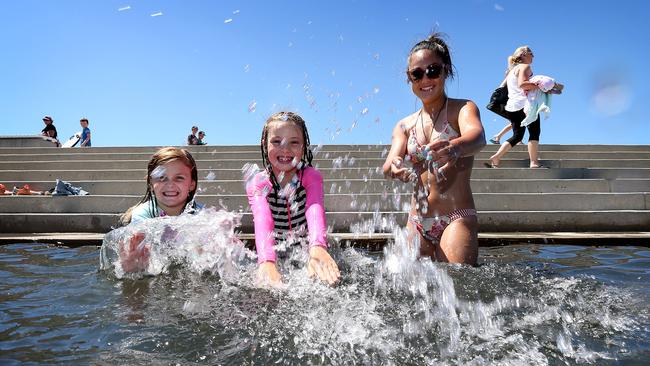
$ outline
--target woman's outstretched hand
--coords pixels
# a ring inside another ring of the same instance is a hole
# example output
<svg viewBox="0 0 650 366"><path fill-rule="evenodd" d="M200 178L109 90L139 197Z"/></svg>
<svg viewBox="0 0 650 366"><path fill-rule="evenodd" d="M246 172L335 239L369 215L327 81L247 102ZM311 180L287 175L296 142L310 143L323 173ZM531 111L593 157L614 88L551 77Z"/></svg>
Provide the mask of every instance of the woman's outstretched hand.
<svg viewBox="0 0 650 366"><path fill-rule="evenodd" d="M125 242L120 243L119 257L122 268L126 273L139 272L147 268L148 264L149 264L150 250L148 246L143 244L143 240L145 239L145 234L141 232L138 232L129 238L128 242L124 243Z"/></svg>
<svg viewBox="0 0 650 366"><path fill-rule="evenodd" d="M260 284L269 285L273 287L277 287L282 285L282 281L281 276L274 262L266 261L259 265L258 272L258 280Z"/></svg>
<svg viewBox="0 0 650 366"><path fill-rule="evenodd" d="M312 246L309 252L310 256L308 264L308 273L309 277L313 277L316 275L321 281L326 282L328 285L332 286L339 282L340 278L340 272L337 265L326 249L320 246Z"/></svg>
<svg viewBox="0 0 650 366"><path fill-rule="evenodd" d="M431 154L431 158L437 165L439 167L438 171L444 178L444 173L456 163L460 157L460 154L457 147L451 144L449 140L437 140L427 145Z"/></svg>
<svg viewBox="0 0 650 366"><path fill-rule="evenodd" d="M413 181L416 177L412 170L403 166L403 157L395 157L391 164L391 171L390 173L391 177L396 178L404 182L408 182Z"/></svg>

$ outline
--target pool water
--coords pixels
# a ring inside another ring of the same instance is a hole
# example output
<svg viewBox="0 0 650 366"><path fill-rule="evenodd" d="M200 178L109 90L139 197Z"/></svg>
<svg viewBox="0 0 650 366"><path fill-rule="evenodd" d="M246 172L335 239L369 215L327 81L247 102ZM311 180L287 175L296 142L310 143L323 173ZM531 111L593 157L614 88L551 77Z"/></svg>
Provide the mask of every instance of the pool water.
<svg viewBox="0 0 650 366"><path fill-rule="evenodd" d="M650 249L636 246L516 245L480 248L480 267L473 268L435 263L410 257L391 246L379 253L350 248L333 248L334 257L342 268L343 281L334 289L308 279L303 268L288 265L283 274L288 288L281 290L258 289L253 280L254 259L245 264L238 280L223 281L217 274L196 272L183 265L172 266L164 274L138 279L120 279L99 269L99 248L92 246L68 248L42 244L16 244L0 246L0 363L4 365L21 364L283 364L391 364L406 365L441 364L515 364L538 365L571 364L638 365L650 363Z"/></svg>

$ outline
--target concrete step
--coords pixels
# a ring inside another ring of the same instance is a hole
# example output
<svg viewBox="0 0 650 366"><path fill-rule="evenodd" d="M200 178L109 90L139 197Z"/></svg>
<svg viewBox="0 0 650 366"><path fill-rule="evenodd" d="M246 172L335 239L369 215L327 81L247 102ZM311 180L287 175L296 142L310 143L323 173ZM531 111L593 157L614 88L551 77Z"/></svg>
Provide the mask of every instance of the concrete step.
<svg viewBox="0 0 650 366"><path fill-rule="evenodd" d="M0 155L11 154L65 154L130 153L153 154L161 146L139 146L137 147L101 147L64 149L52 147L0 147ZM646 145L569 145L541 144L538 149L542 155L546 152L565 152L569 154L579 152L631 152L646 153L650 152L650 146ZM345 152L349 153L364 152L376 152L380 154L387 152L390 146L386 145L312 145L312 149L316 152ZM260 145L245 145L215 146L208 145L204 146L178 146L190 150L193 154L202 153L243 152L260 153ZM490 144L485 146L482 153L494 153L499 146ZM528 149L525 145L517 145L509 153L524 152Z"/></svg>
<svg viewBox="0 0 650 366"><path fill-rule="evenodd" d="M45 154L7 154L3 156L3 161L62 161L95 160L133 160L140 161L146 165L153 153L145 152L96 153L59 153L53 152ZM224 159L228 160L255 161L261 161L261 154L259 150L256 151L232 151L210 152L193 152L192 155L195 160L220 160ZM351 157L360 158L381 158L386 156L387 150L383 153L378 151L322 151L314 156L315 159L322 159L347 158Z"/></svg>
<svg viewBox="0 0 650 366"><path fill-rule="evenodd" d="M650 210L650 193L633 192L631 193L475 193L474 198L477 209L482 210L524 211L534 209L538 211L572 210L577 211L604 210ZM124 212L140 200L141 195L90 195L88 196L8 196L2 197L0 212L7 213L117 213ZM411 193L393 194L372 193L362 194L349 194L327 194L325 201L325 211L361 211L365 212L406 210L411 201ZM209 206L219 207L233 211L248 210L248 203L245 194L238 195L200 195L197 200Z"/></svg>
<svg viewBox="0 0 650 366"><path fill-rule="evenodd" d="M601 193L632 192L650 192L650 179L634 178L622 178L620 179L472 179L471 184L473 193L520 193L597 192ZM414 186L393 180L375 179L325 179L324 184L324 190L326 194L352 192L362 193L401 192L411 193ZM139 195L145 193L146 183L142 178L134 180L74 181L70 183L87 191L93 195ZM199 180L200 194L240 194L244 192L244 182L240 180ZM48 190L54 187L55 181L4 181L6 187L20 187L24 184L29 184L32 190L39 191Z"/></svg>
<svg viewBox="0 0 650 366"><path fill-rule="evenodd" d="M473 169L472 177L478 179L605 179L628 178L650 178L650 168L569 168L547 169L511 168L501 168L497 169L477 167ZM86 170L0 170L0 182L32 180L33 181L55 181L57 178L68 181L97 180L127 180L146 179L146 169ZM320 170L325 179L344 179L348 178L365 179L379 179L384 177L379 168L350 168L332 169L324 168ZM235 180L242 179L242 173L240 169L221 169L217 171L204 170L199 172L199 178L204 179L212 175L214 179L225 180Z"/></svg>
<svg viewBox="0 0 650 366"><path fill-rule="evenodd" d="M0 154L50 154L54 153L71 154L117 153L145 153L152 154L163 146L125 146L123 147L103 147L81 148L31 147L0 147ZM192 154L204 152L211 153L215 152L244 151L260 153L260 145L205 145L201 146L176 146L189 150ZM316 144L311 146L313 152L354 151L375 151L380 152L391 147L387 145L320 145Z"/></svg>
<svg viewBox="0 0 650 366"><path fill-rule="evenodd" d="M0 161L0 171L5 170L70 170L74 169L82 171L87 170L141 169L147 166L147 161L131 160L80 160L72 161ZM541 159L542 164L549 168L650 168L650 159L599 159L583 160L579 159L547 160ZM371 158L358 159L353 157L349 159L338 158L334 159L315 159L312 164L319 169L330 168L334 169L347 168L380 168L386 160ZM197 161L199 172L207 170L234 169L241 169L246 163L253 163L262 166L262 162L257 160L245 161L238 159L211 159ZM505 168L510 168L514 167L529 168L529 160L503 159L498 166ZM482 167L487 161L475 160L474 167Z"/></svg>
<svg viewBox="0 0 650 366"><path fill-rule="evenodd" d="M84 149L83 151L91 150L91 152L80 153L78 149L71 152L62 153L60 149L49 153L14 153L2 155L2 161L8 162L23 161L74 161L103 160L115 161L128 160L139 161L146 166L153 152L116 152L112 153L96 152L92 149ZM541 155L542 160L561 160L565 159L582 160L609 160L650 159L650 151L639 152L631 151L607 151L544 151ZM245 162L257 162L260 158L260 151L243 151L193 152L193 156L197 161L204 160L239 160ZM340 158L345 159L352 157L356 159L378 159L385 160L388 150L381 151L323 151L315 155L315 159L319 160ZM528 160L529 158L527 150L513 149L504 157L508 160ZM485 150L476 155L476 160L486 160L495 152Z"/></svg>
<svg viewBox="0 0 650 366"><path fill-rule="evenodd" d="M650 224L650 210L616 210L609 211L478 211L479 231L500 232L573 232L588 231L597 228L601 231L647 231ZM108 232L118 224L120 214L52 213L0 213L0 233L89 232ZM343 232L364 234L374 232L390 231L395 221L403 226L407 219L406 212L384 212L376 213L362 212L327 212L327 222L331 232ZM244 233L252 233L252 217L248 212L242 215L242 224L240 228Z"/></svg>
<svg viewBox="0 0 650 366"><path fill-rule="evenodd" d="M0 147L5 148L37 148L41 147L50 148L56 148L56 140L52 139L52 138L39 135L20 135L16 136L0 136Z"/></svg>

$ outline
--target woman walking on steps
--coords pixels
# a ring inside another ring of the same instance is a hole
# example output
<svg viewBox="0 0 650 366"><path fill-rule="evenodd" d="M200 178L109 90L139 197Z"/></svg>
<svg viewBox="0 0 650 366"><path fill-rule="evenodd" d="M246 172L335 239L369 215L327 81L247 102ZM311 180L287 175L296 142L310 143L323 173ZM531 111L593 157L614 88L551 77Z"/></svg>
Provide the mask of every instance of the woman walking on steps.
<svg viewBox="0 0 650 366"><path fill-rule="evenodd" d="M501 144L497 152L489 158L489 162L484 165L494 168L498 168L502 157L514 146L523 140L526 128L529 132L528 147L530 162L530 168L541 168L538 155L539 139L541 131L539 114L536 120L526 127L522 127L521 122L527 117L523 110L527 99L526 92L532 91L538 88L537 84L530 82L530 78L533 74L531 66L534 56L532 50L527 46L520 46L508 59L508 69L506 80L508 91L508 100L505 108L512 127L513 136Z"/></svg>

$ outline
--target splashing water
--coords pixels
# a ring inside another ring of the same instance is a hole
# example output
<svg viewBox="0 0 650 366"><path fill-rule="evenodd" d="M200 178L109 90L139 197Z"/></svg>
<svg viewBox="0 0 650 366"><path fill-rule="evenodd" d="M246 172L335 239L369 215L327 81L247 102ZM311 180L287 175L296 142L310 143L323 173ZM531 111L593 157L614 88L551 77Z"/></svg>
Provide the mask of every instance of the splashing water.
<svg viewBox="0 0 650 366"><path fill-rule="evenodd" d="M155 168L154 168L150 174L151 179L154 180L159 180L163 178L166 174L166 167L165 169L164 165L160 165Z"/></svg>
<svg viewBox="0 0 650 366"><path fill-rule="evenodd" d="M206 175L205 179L209 181L214 181L216 178L217 177L215 173L211 171Z"/></svg>
<svg viewBox="0 0 650 366"><path fill-rule="evenodd" d="M240 224L240 215L207 207L195 215L185 214L175 217L163 217L150 219L111 231L106 235L101 248L100 269L112 274L118 278L129 277L140 277L144 275L157 275L168 272L170 266L176 263L183 264L194 273L208 272L219 275L225 282L237 278L238 269L246 253L234 230ZM146 269L140 272L131 274L126 274L120 260L120 249L137 233L144 233L144 240L139 244L139 248L148 247L150 255Z"/></svg>
<svg viewBox="0 0 650 366"><path fill-rule="evenodd" d="M260 173L260 169L257 164L251 163L245 163L242 167L242 173L244 182L249 182L259 171Z"/></svg>
<svg viewBox="0 0 650 366"><path fill-rule="evenodd" d="M107 249L136 230L146 230L162 249L151 252L170 256L169 260L155 259L166 264L150 266L150 274L185 270L168 289L159 287L166 281L152 283L151 295L162 300L164 309L177 307L187 321L166 329L170 316L157 312L148 315L147 324L161 323L156 340L175 342L176 347L156 347L151 357L174 357L190 361L205 356L204 362L230 364L252 363L311 364L510 364L542 365L611 362L623 357L631 360L648 331L650 315L644 300L589 277L563 277L544 268L532 268L524 263L500 263L501 254L486 258L486 264L476 268L436 263L427 258L419 258L418 243L409 240L406 232L394 227L394 237L384 248L382 256L333 245L330 251L342 270L343 281L337 288L331 288L307 278L305 250L278 262L285 287L269 291L257 288L252 281L256 266L254 255L234 241L232 228L238 220L231 214L212 210L200 215L149 220L148 227L128 227L111 232L104 244ZM124 339L119 349L146 349L150 338L134 335ZM114 249L111 257L102 248L102 268L118 275ZM223 286L214 286L214 279L197 277L206 271L222 278ZM208 251L205 259L197 255L197 247ZM284 242L280 250L291 249ZM155 312L155 302L147 306Z"/></svg>

